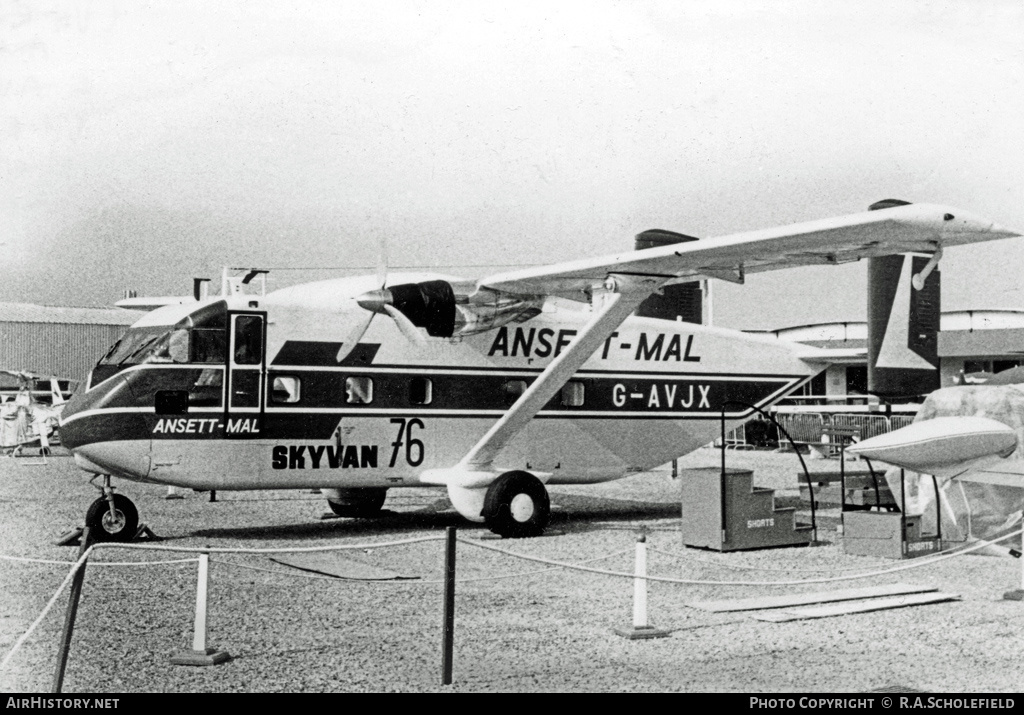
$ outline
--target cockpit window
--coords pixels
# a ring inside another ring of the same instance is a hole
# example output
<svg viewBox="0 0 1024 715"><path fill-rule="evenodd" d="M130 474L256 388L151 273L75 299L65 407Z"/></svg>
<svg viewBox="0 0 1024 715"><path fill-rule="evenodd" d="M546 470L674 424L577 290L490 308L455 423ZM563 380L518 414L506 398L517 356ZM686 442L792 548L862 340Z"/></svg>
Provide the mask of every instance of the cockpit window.
<svg viewBox="0 0 1024 715"><path fill-rule="evenodd" d="M101 359L100 364L107 365L118 365L126 363L134 364L148 361L146 359L155 349L166 348L166 341L170 329L165 328L147 328L129 329L121 339L113 345L106 355Z"/></svg>
<svg viewBox="0 0 1024 715"><path fill-rule="evenodd" d="M223 363L226 351L226 337L223 329L193 328L191 346L193 363Z"/></svg>
<svg viewBox="0 0 1024 715"><path fill-rule="evenodd" d="M149 363L223 363L226 355L226 303L218 301L187 316L174 325L154 326L131 328L110 349L98 364L116 366Z"/></svg>

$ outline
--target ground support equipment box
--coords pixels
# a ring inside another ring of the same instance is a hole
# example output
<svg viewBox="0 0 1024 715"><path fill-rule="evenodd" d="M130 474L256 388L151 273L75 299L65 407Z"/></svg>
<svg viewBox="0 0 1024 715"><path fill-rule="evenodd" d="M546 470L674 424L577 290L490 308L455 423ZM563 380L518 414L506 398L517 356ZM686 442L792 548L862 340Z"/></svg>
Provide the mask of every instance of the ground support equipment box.
<svg viewBox="0 0 1024 715"><path fill-rule="evenodd" d="M725 551L804 545L812 543L813 531L811 525L796 524L794 507L775 508L774 490L753 486L753 471L737 469L722 470L716 467L688 470L680 475L681 487L683 545Z"/></svg>

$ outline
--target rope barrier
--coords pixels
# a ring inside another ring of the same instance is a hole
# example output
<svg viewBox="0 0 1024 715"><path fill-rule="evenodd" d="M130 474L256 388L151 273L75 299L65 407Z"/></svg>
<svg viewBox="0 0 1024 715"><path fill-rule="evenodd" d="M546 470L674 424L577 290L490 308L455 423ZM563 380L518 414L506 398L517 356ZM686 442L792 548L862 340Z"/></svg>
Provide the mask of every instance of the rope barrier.
<svg viewBox="0 0 1024 715"><path fill-rule="evenodd" d="M140 566L163 565L170 565L190 563L196 563L199 558L183 558L181 559L176 559L157 561L129 562L90 562L90 567L123 567Z"/></svg>
<svg viewBox="0 0 1024 715"><path fill-rule="evenodd" d="M286 577L298 577L317 580L325 580L333 582L343 582L361 579L347 579L325 575L288 571L256 566L211 558L211 562L248 570L277 574ZM494 576L463 578L456 579L461 584L488 581L493 581L549 573L560 570L554 567L544 569ZM415 579L403 578L401 579L374 579L373 583L385 583L389 585L422 585L427 584L434 585L445 582L443 579ZM620 556L634 549L630 548L578 562L578 564L584 564Z"/></svg>
<svg viewBox="0 0 1024 715"><path fill-rule="evenodd" d="M113 542L101 542L90 545L72 565L70 571L37 618L14 644L0 664L0 670L4 669L11 659L35 630L52 608L58 598L72 580L74 576L93 552L103 548L120 548L132 550L141 550L164 551L201 554L206 553L305 553L338 550L347 550L379 548L442 540L445 536L431 536L387 542L351 545L334 545L322 547L307 547L256 549L217 547L189 547L129 544ZM144 562L105 562L105 565L140 565ZM182 563L198 561L197 558L167 561L162 563ZM13 560L26 560L19 557L8 557Z"/></svg>
<svg viewBox="0 0 1024 715"><path fill-rule="evenodd" d="M63 591L71 582L75 574L84 564L95 547L91 545L73 565L68 574L39 615L33 622L22 636L18 638L3 660L0 664L0 670L4 669L14 655L31 635L49 612Z"/></svg>
<svg viewBox="0 0 1024 715"><path fill-rule="evenodd" d="M784 586L835 582L860 579L922 567L985 548L999 542L1015 537L1024 533L1023 529L993 540L979 543L958 552L935 557L918 559L913 563L872 572L827 578L778 581L718 581L679 579L666 577L644 576L644 580L689 585L750 586ZM641 578L632 573L618 572L573 565L542 558L519 554L471 540L459 538L463 543L530 561L544 563L569 569L631 579Z"/></svg>
<svg viewBox="0 0 1024 715"><path fill-rule="evenodd" d="M527 561L545 564L552 568L537 571L461 580L463 582L496 580L548 572L557 568L637 580L688 585L737 586L784 586L825 583L869 578L927 566L986 548L992 545L1024 534L1024 528L995 539L980 542L968 547L919 559L909 564L862 573L825 578L776 581L715 581L651 576L596 568L580 565L619 556L627 550L612 553L577 563L569 563L518 553L470 539L455 537L462 543ZM381 548L444 540L445 536L440 535L377 543L349 544L313 547L271 548L264 549L229 547L192 547L128 544L105 542L90 545L72 565L67 575L29 628L17 639L0 664L0 670L4 669L50 611L57 600L94 551L103 548L116 548L201 554L224 553L266 554L273 553L302 553ZM132 566L185 563L199 560L191 558L149 562L103 562L94 565L119 566ZM224 561L217 561L226 565L294 576L301 575ZM8 560L60 564L65 562L2 556ZM301 574L308 578L334 578L310 574ZM441 581L416 581L416 583L437 583ZM674 557L679 555L658 551Z"/></svg>
<svg viewBox="0 0 1024 715"><path fill-rule="evenodd" d="M877 568L877 565L849 567L823 567L814 569L782 568L762 567L738 564L727 564L689 554L682 554L664 551L649 546L650 551L678 559L692 559L699 562L732 570L749 570L782 573L811 573L857 571ZM937 552L933 556L958 553L964 547L959 545L954 547Z"/></svg>
<svg viewBox="0 0 1024 715"><path fill-rule="evenodd" d="M267 548L262 549L233 547L192 547L118 543L114 542L102 542L95 544L92 548L121 548L133 550L143 550L166 551L185 553L242 553L257 554L280 553L304 553L323 552L337 550L361 550L388 547L443 540L444 535L438 535L387 542L346 545L335 545L316 547Z"/></svg>
<svg viewBox="0 0 1024 715"><path fill-rule="evenodd" d="M102 567L105 566L141 566L190 563L194 562L198 559L192 558L180 559L153 561L129 562L98 562L94 561L89 565ZM65 561L29 558L0 555L0 560L6 560L22 562L71 566L76 562L70 561Z"/></svg>
<svg viewBox="0 0 1024 715"><path fill-rule="evenodd" d="M22 562L48 564L57 564L70 566L76 562L70 561L64 561L40 559L2 555L0 555L0 560L4 560Z"/></svg>

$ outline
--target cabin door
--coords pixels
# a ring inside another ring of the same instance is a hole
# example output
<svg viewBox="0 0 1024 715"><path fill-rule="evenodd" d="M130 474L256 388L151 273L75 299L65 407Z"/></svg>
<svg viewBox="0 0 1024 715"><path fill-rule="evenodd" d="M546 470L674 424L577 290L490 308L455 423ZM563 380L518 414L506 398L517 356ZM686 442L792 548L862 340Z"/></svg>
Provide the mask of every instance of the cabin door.
<svg viewBox="0 0 1024 715"><path fill-rule="evenodd" d="M263 417L265 374L266 312L238 312L230 311L228 315L229 343L226 380L227 386L227 400L225 406L225 436L229 438L258 437L262 429Z"/></svg>

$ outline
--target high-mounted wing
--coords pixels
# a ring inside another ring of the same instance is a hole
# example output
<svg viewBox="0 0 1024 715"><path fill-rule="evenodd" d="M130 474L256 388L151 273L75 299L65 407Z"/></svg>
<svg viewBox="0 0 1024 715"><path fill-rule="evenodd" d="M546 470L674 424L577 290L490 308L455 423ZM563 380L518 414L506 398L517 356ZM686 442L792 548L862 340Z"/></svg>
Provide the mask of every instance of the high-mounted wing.
<svg viewBox="0 0 1024 715"><path fill-rule="evenodd" d="M962 210L934 205L885 201L862 213L768 229L493 275L478 282L478 288L514 294L556 294L588 301L598 292L606 292L605 302L574 342L549 364L534 383L468 453L454 473L443 470L424 476L424 481L477 489L494 477L486 472L501 449L515 436L642 300L664 284L714 278L741 281L744 274L806 265L846 263L868 257L914 252L936 254L946 247L1020 235ZM825 358L823 350L808 358Z"/></svg>
<svg viewBox="0 0 1024 715"><path fill-rule="evenodd" d="M156 296L152 297L143 297L127 298L120 300L115 303L116 307L128 310L134 310L148 312L170 305L177 305L196 302L195 298L188 296Z"/></svg>
<svg viewBox="0 0 1024 715"><path fill-rule="evenodd" d="M1003 228L988 220L957 209L930 204L891 205L881 201L876 210L762 230L740 233L594 258L496 274L478 281L478 286L508 293L529 294L555 294L583 301L593 285L599 284L611 273L664 277L666 284L715 278L742 283L746 274L802 266L846 263L864 258L903 253L934 253L946 247L1017 236L1021 233Z"/></svg>

